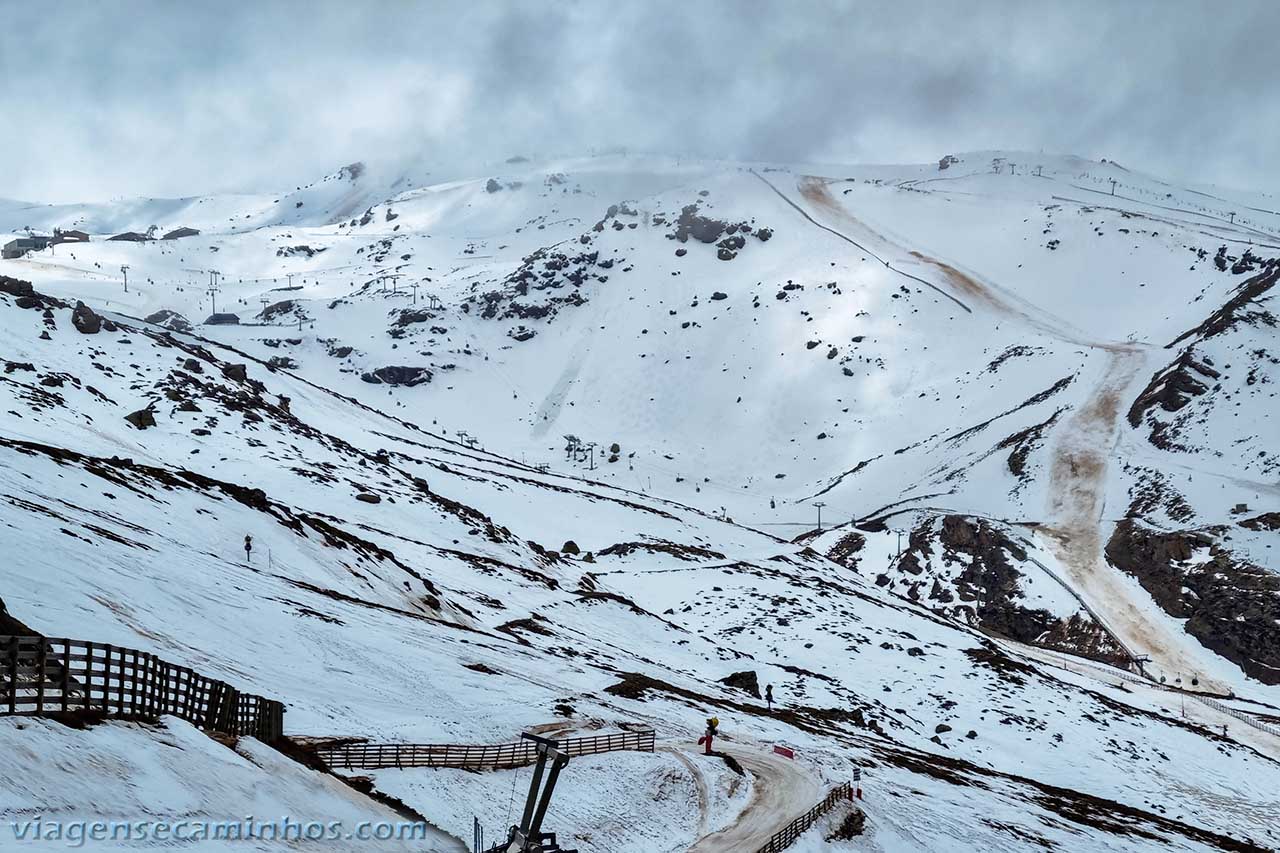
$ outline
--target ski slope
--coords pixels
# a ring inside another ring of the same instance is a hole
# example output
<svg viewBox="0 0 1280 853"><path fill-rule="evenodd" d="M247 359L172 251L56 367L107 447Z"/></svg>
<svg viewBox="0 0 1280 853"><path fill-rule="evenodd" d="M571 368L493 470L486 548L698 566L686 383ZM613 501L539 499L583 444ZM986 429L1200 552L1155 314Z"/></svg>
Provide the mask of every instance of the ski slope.
<svg viewBox="0 0 1280 853"><path fill-rule="evenodd" d="M144 648L286 703L291 734L430 742L497 742L554 722L570 732L644 721L676 751L649 756L606 756L572 765L547 825L586 852L616 843L620 813L659 849L728 849L762 840L860 765L869 780L867 849L1022 849L1083 839L1093 849L1141 849L1155 838L1186 850L1221 846L1228 835L1275 847L1277 765L1261 744L1186 722L1168 694L1064 673L1046 660L1018 660L978 630L1110 663L1130 650L1151 656L1150 672L1237 700L1258 715L1280 715L1280 680L1269 680L1275 499L1271 338L1265 258L1280 254L1280 217L1234 203L1101 162L981 151L948 166L827 166L616 157L511 165L511 172L428 184L413 167L348 170L282 194L45 207L0 203L5 228L85 228L92 240L0 263L0 275L31 282L40 297L0 292L0 511L10 559L0 572L5 607L36 630ZM375 784L460 838L481 813L493 836L517 775L378 770ZM687 752L712 713L752 778L736 782ZM132 244L103 238L151 226L200 228L195 237ZM776 689L780 713L720 679L745 670ZM1199 389L1176 372L1207 358L1219 378ZM799 776L770 756L773 742L795 745L805 765ZM85 335L72 320L77 300L101 314L103 329ZM177 312L192 325L147 323L157 311ZM155 423L141 430L124 416L147 410ZM215 308L240 324L202 325Z"/></svg>

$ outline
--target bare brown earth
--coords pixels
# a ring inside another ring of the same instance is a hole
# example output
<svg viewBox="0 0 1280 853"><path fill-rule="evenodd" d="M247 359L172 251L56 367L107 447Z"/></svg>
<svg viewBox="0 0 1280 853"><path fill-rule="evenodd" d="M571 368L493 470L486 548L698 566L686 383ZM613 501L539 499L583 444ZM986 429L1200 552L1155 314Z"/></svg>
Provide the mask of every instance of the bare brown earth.
<svg viewBox="0 0 1280 853"><path fill-rule="evenodd" d="M965 304L1029 326L1057 340L1106 353L1107 362L1102 375L1087 399L1054 430L1046 522L1037 533L1046 537L1067 571L1069 581L1122 641L1137 652L1151 654L1154 668L1170 674L1200 672L1201 690L1225 691L1225 686L1204 677L1204 655L1210 654L1193 639L1140 607L1127 580L1105 561L1103 522L1109 466L1117 438L1121 414L1133 394L1132 386L1145 367L1147 348L1133 343L1095 340L996 285L920 251L902 247L853 216L830 191L830 179L806 176L798 180L798 192L817 210L856 235L848 239L892 269L893 262L874 253L875 246L908 256L924 268L923 281L943 290Z"/></svg>

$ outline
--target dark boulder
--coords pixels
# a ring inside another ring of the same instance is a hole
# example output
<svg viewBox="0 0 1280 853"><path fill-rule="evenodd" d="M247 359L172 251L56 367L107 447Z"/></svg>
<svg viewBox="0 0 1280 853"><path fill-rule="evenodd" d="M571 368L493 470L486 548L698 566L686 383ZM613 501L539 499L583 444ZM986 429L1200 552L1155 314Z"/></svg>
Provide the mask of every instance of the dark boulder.
<svg viewBox="0 0 1280 853"><path fill-rule="evenodd" d="M0 292L1 292L17 297L31 297L35 293L31 282L16 279L5 276L0 276Z"/></svg>
<svg viewBox="0 0 1280 853"><path fill-rule="evenodd" d="M128 414L124 418L138 429L143 430L156 425L153 410L149 407Z"/></svg>
<svg viewBox="0 0 1280 853"><path fill-rule="evenodd" d="M83 334L98 334L103 325L102 317L82 302L78 300L72 314L72 325Z"/></svg>
<svg viewBox="0 0 1280 853"><path fill-rule="evenodd" d="M247 380L247 369L245 364L241 363L239 364L228 364L223 367L222 374L225 378L230 379L234 381L243 382Z"/></svg>
<svg viewBox="0 0 1280 853"><path fill-rule="evenodd" d="M431 381L433 375L430 369L423 367L393 366L385 366L361 375L362 381L373 384L386 384L396 386L414 387Z"/></svg>
<svg viewBox="0 0 1280 853"><path fill-rule="evenodd" d="M761 694L757 675L755 671L742 671L730 675L720 680L723 684L743 691L759 699Z"/></svg>
<svg viewBox="0 0 1280 853"><path fill-rule="evenodd" d="M355 496L357 500L365 503L374 504L379 504L382 500L380 496L370 493L359 493Z"/></svg>
<svg viewBox="0 0 1280 853"><path fill-rule="evenodd" d="M188 332L192 330L192 324L182 315L172 310L164 309L150 314L145 318L145 322L178 332Z"/></svg>
<svg viewBox="0 0 1280 853"><path fill-rule="evenodd" d="M572 540L567 540L561 548L562 553L574 555L577 555L581 553L579 546Z"/></svg>

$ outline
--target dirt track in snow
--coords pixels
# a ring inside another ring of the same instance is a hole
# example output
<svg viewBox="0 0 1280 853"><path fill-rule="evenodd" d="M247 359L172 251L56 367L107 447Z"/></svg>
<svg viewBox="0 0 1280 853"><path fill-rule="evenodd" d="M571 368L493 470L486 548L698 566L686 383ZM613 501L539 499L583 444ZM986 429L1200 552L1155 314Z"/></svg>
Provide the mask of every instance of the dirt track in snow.
<svg viewBox="0 0 1280 853"><path fill-rule="evenodd" d="M886 248L909 259L895 267L892 260L875 256L888 267L947 295L963 306L975 306L1035 329L1053 338L1070 344L1103 349L1124 348L1129 345L1092 339L1071 326L1065 320L1043 311L1012 293L971 273L963 271L953 265L919 251L901 246L856 218L830 192L828 178L804 177L798 181L797 188L803 197L828 215L865 235L861 243L846 237L851 243L865 249L862 243L881 244ZM915 276L901 268L906 262L923 266L924 277Z"/></svg>
<svg viewBox="0 0 1280 853"><path fill-rule="evenodd" d="M1102 517L1106 507L1107 469L1115 451L1124 404L1133 396L1133 383L1144 376L1145 352L1136 349L1111 351L1105 370L1088 398L1055 433L1050 473L1049 503L1045 525L1039 529L1063 565L1073 586L1105 620L1107 627L1135 652L1152 656L1150 670L1162 672L1172 681L1177 675L1199 674L1201 690L1227 692L1230 687L1205 676L1203 661L1213 656L1170 620L1152 615L1157 605L1105 561Z"/></svg>
<svg viewBox="0 0 1280 853"><path fill-rule="evenodd" d="M802 177L796 185L801 195L823 214L855 231L861 242L841 234L849 242L868 251L892 269L892 261L875 254L866 246L882 246L884 255L905 254L930 271L933 278L957 300L1028 326L1057 340L1105 353L1107 361L1101 377L1086 399L1054 433L1046 524L1040 531L1067 570L1067 579L1112 631L1132 650L1152 656L1152 671L1163 672L1171 681L1179 674L1199 673L1201 689L1226 693L1227 686L1205 677L1205 661L1217 658L1171 620L1157 614L1158 606L1105 561L1103 523L1110 463L1115 454L1122 413L1146 364L1146 347L1133 343L1095 340L1005 290L924 253L898 245L854 217L830 191L828 178Z"/></svg>
<svg viewBox="0 0 1280 853"><path fill-rule="evenodd" d="M773 754L734 749L728 750L753 777L754 783L751 800L733 824L720 831L703 837L691 847L689 853L748 853L766 844L775 833L819 802L827 794L822 783L793 760Z"/></svg>

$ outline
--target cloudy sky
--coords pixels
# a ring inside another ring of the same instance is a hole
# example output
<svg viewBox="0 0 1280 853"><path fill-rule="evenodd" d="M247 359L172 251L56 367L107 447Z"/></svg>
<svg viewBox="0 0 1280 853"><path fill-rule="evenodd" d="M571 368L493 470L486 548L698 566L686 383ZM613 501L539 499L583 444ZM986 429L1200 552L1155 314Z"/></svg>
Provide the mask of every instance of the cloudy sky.
<svg viewBox="0 0 1280 853"><path fill-rule="evenodd" d="M0 0L0 196L44 201L291 188L358 159L384 164L421 156L441 179L483 172L488 164L515 154L557 156L615 147L725 158L833 162L915 162L965 150L996 148L1040 150L1104 157L1166 177L1280 191L1280 97L1273 44L1280 27L1280 2L1171 0L892 0L782 0L763 2L569 0L433 2L327 0L193 3L67 1L46 15L26 0Z"/></svg>

